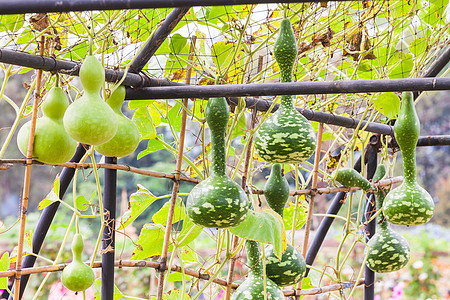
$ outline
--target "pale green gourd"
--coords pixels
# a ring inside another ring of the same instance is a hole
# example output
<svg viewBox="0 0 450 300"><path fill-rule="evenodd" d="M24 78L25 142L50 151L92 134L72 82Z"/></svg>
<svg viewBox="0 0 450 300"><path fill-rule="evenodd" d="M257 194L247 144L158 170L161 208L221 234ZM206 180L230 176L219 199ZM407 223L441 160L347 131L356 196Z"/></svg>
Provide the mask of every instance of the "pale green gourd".
<svg viewBox="0 0 450 300"><path fill-rule="evenodd" d="M116 114L105 101L101 98L99 94L105 79L105 72L100 62L93 56L87 56L80 69L79 75L84 90L84 94L70 105L66 111L63 120L65 129L71 137L81 143L92 145L99 145L105 143L114 137L117 131L118 125Z"/></svg>
<svg viewBox="0 0 450 300"><path fill-rule="evenodd" d="M107 142L96 147L95 150L103 155L113 157L123 157L132 153L138 146L140 138L139 132L135 124L131 120L124 116L121 110L122 105L125 99L125 86L119 86L110 96L107 101L107 104L112 108L115 113L117 118L118 128L114 137Z"/></svg>
<svg viewBox="0 0 450 300"><path fill-rule="evenodd" d="M414 105L412 92L405 92L402 96L402 103L397 121L394 126L395 137L402 152L403 162L403 172L404 180L402 184L389 192L384 201L383 208L383 212L387 220L393 224L404 225L417 225L427 223L433 215L434 209L434 203L432 198L427 191L418 184L416 178L416 164L415 151L420 131L420 123Z"/></svg>
<svg viewBox="0 0 450 300"><path fill-rule="evenodd" d="M84 247L83 239L80 233L74 235L72 244L72 248L73 258L72 262L65 267L62 273L61 280L64 286L70 290L75 291L83 291L90 287L94 283L95 277L93 270L82 261L82 254Z"/></svg>
<svg viewBox="0 0 450 300"><path fill-rule="evenodd" d="M41 107L43 112L43 117L37 119L36 124L35 135L33 147L33 158L39 161L50 164L57 164L64 163L70 160L75 153L77 145L76 141L71 138L67 133L64 128L62 119L65 111L69 105L67 98L63 90L59 87L53 87L46 96ZM27 155L28 144L31 126L31 121L27 121L20 129L17 136L17 144L23 155Z"/></svg>

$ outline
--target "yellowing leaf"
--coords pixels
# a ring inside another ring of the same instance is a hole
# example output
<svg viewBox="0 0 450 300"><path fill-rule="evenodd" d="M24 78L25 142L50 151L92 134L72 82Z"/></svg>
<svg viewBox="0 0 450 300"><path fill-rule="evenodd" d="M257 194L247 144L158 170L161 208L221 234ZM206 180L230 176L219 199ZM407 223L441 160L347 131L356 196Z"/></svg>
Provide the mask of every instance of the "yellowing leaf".
<svg viewBox="0 0 450 300"><path fill-rule="evenodd" d="M145 209L157 199L151 192L144 187L138 184L138 191L134 193L130 196L130 200L128 213L124 214L122 218L122 223L119 228L119 230L123 229L133 222Z"/></svg>
<svg viewBox="0 0 450 300"><path fill-rule="evenodd" d="M58 174L55 179L53 183L52 189L43 200L39 202L38 207L39 211L40 210L48 206L57 201L60 201L59 197L60 187L59 174Z"/></svg>
<svg viewBox="0 0 450 300"><path fill-rule="evenodd" d="M10 263L9 253L7 252L5 252L2 256L0 260L0 272L5 271L6 271L9 269ZM8 278L6 277L0 277L0 290L3 289L7 289L8 287L7 282L8 284Z"/></svg>

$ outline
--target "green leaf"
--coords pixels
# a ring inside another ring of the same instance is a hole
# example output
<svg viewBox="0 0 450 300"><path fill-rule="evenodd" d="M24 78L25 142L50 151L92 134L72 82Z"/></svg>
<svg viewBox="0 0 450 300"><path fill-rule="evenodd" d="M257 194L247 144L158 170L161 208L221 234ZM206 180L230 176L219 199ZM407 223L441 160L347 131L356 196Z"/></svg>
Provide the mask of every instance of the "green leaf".
<svg viewBox="0 0 450 300"><path fill-rule="evenodd" d="M156 138L157 133L155 127L153 123L152 118L148 111L147 107L141 107L136 110L131 120L135 123L138 128L140 135L141 140L144 139L152 139Z"/></svg>
<svg viewBox="0 0 450 300"><path fill-rule="evenodd" d="M184 262L198 262L198 258L197 253L193 250L187 247L182 247L184 248L180 250L180 254L181 258Z"/></svg>
<svg viewBox="0 0 450 300"><path fill-rule="evenodd" d="M399 56L399 61L395 66L394 68L390 70L389 77L389 78L393 79L404 78L408 78L412 69L413 69L414 65L413 56L409 53L402 53L398 52L393 56ZM392 64L390 59L388 64Z"/></svg>
<svg viewBox="0 0 450 300"><path fill-rule="evenodd" d="M120 230L126 227L130 224L150 205L158 198L151 193L151 192L144 187L138 184L138 191L134 193L130 196L130 201L129 205L130 205L129 213L124 215L122 218L122 223L119 229Z"/></svg>
<svg viewBox="0 0 450 300"><path fill-rule="evenodd" d="M38 207L39 211L40 210L48 206L57 201L60 201L59 197L60 187L59 174L58 174L55 179L51 190L43 200L39 202Z"/></svg>
<svg viewBox="0 0 450 300"><path fill-rule="evenodd" d="M150 139L148 140L147 149L144 150L139 153L137 157L138 160L143 157L147 155L157 151L165 148L163 144L161 143L159 139L163 139L163 136L159 134L158 138L154 139Z"/></svg>
<svg viewBox="0 0 450 300"><path fill-rule="evenodd" d="M178 234L175 233L177 242L178 243L178 247L182 247L189 244L197 238L203 230L203 227L200 226L193 223L189 218L185 218L183 222L183 226L181 232Z"/></svg>
<svg viewBox="0 0 450 300"><path fill-rule="evenodd" d="M175 33L170 39L169 47L170 51L174 54L178 54L180 53L187 43L187 38L182 36L181 34Z"/></svg>
<svg viewBox="0 0 450 300"><path fill-rule="evenodd" d="M398 114L400 107L400 100L398 96L394 93L390 92L385 92L387 93L380 93L374 100L374 106L377 110L388 118L390 119L395 118Z"/></svg>
<svg viewBox="0 0 450 300"><path fill-rule="evenodd" d="M101 278L97 278L94 283L94 300L100 300L101 298L101 283L102 279ZM127 299L124 294L120 291L116 285L114 285L114 291L113 298L114 300Z"/></svg>
<svg viewBox="0 0 450 300"><path fill-rule="evenodd" d="M235 43L227 41L221 41L214 44L211 49L211 52L213 56L213 61L220 73L230 64L232 59L233 59L233 55L232 55L235 49Z"/></svg>
<svg viewBox="0 0 450 300"><path fill-rule="evenodd" d="M286 236L281 216L269 208L263 208L262 212L256 212L250 209L245 219L240 225L229 228L230 232L240 237L265 243L271 243L274 247L274 252L277 257L281 258L282 253L286 247Z"/></svg>
<svg viewBox="0 0 450 300"><path fill-rule="evenodd" d="M0 272L5 271L6 271L9 269L10 263L9 253L7 252L5 252L1 258L0 261ZM8 285L7 286L8 280L8 278L6 277L0 277L0 289L7 289Z"/></svg>
<svg viewBox="0 0 450 300"><path fill-rule="evenodd" d="M162 249L164 240L165 231L163 226L154 224L146 223L143 227L140 233L135 250L133 252L131 259L134 260L140 260L159 255L162 253ZM173 247L171 244L168 251L171 251Z"/></svg>
<svg viewBox="0 0 450 300"><path fill-rule="evenodd" d="M181 273L177 272L174 272L170 273L167 279L169 281L183 281L183 275ZM190 277L186 275L185 274L185 279L186 281L190 281Z"/></svg>
<svg viewBox="0 0 450 300"><path fill-rule="evenodd" d="M301 198L301 203L298 205L296 219L296 230L297 230L303 227L303 226L306 222L307 218L308 207L306 201L302 200ZM293 223L296 205L295 202L290 202L288 207L284 209L283 216L284 227L288 230L292 230Z"/></svg>
<svg viewBox="0 0 450 300"><path fill-rule="evenodd" d="M416 57L424 53L428 46L428 39L424 38L418 38L411 42L411 43L409 46L409 48L410 52L414 54Z"/></svg>
<svg viewBox="0 0 450 300"><path fill-rule="evenodd" d="M90 204L90 202L82 195L78 196L77 195L76 202L76 208L81 211L86 211L88 208Z"/></svg>
<svg viewBox="0 0 450 300"><path fill-rule="evenodd" d="M166 222L168 218L170 203L170 201L167 201L160 210L153 215L152 219L154 223L159 224L166 225ZM177 198L174 210L173 218L172 223L175 223L179 221L184 219L186 215L185 212L184 206L182 201L181 198Z"/></svg>
<svg viewBox="0 0 450 300"><path fill-rule="evenodd" d="M311 280L309 277L305 277L304 279L303 277L302 284L302 289L311 289L316 287L312 285ZM305 296L301 296L300 299L301 299Z"/></svg>
<svg viewBox="0 0 450 300"><path fill-rule="evenodd" d="M243 113L241 114L240 115L238 121L235 127L231 138L233 139L239 136L247 134L246 133L246 121L245 114Z"/></svg>
<svg viewBox="0 0 450 300"><path fill-rule="evenodd" d="M169 110L168 115L168 120L169 122L176 131L179 132L181 128L181 119L182 115L181 110L181 104L179 103L177 103Z"/></svg>
<svg viewBox="0 0 450 300"><path fill-rule="evenodd" d="M24 21L24 14L17 14L13 15L2 15L0 18L0 32L3 31L10 31L14 32L23 27Z"/></svg>
<svg viewBox="0 0 450 300"><path fill-rule="evenodd" d="M149 106L154 102L157 100L131 100L129 101L128 102L128 108L131 110L133 110L137 108L145 107Z"/></svg>

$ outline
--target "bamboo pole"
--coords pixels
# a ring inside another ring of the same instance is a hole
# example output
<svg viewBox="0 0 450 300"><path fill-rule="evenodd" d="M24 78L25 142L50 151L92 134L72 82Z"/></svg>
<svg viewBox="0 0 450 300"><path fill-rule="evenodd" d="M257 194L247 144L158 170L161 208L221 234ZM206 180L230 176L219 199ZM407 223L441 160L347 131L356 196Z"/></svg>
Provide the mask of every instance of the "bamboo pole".
<svg viewBox="0 0 450 300"><path fill-rule="evenodd" d="M178 153L174 178L174 183L172 191L172 195L169 206L168 219L167 218L165 233L162 251L159 261L159 269L158 267L159 277L157 295L157 300L163 300L164 283L165 273L167 269L167 256L172 228L172 221L180 184L180 177L182 164L186 129L187 113L186 109L182 109L182 113ZM196 40L196 36L193 36L191 42L189 60L191 63L193 60ZM188 67L186 74L186 84L190 83L192 68ZM187 109L188 103L188 97L183 100L183 107Z"/></svg>
<svg viewBox="0 0 450 300"><path fill-rule="evenodd" d="M353 287L356 282L351 281L317 288L305 289L301 290L301 295L316 295ZM142 261L117 260L114 265L119 268L150 268L159 269L159 262L140 260ZM22 274L26 275L49 272L58 272L63 270L69 263L45 266L23 269ZM189 276L203 280L209 281L212 275L204 273L187 268L181 268L181 266L175 265L171 265L171 271L174 272L183 273ZM16 275L16 270L12 270L8 271L4 271L0 272L0 278L5 277L10 277ZM211 281L222 286L227 286L227 281L219 278L215 278ZM295 290L283 290L285 296L292 296L295 294ZM95 268L102 268L102 261L95 261L92 267ZM358 286L364 283L364 279L361 279L357 284ZM232 284L232 288L235 289L240 286L237 284Z"/></svg>

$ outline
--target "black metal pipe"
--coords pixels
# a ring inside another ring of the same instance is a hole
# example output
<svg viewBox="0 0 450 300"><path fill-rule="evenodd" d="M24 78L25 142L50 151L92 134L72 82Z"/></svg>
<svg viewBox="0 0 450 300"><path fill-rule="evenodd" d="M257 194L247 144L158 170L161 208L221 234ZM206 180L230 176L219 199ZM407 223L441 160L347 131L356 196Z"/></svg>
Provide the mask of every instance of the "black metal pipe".
<svg viewBox="0 0 450 300"><path fill-rule="evenodd" d="M116 199L117 177L117 170L113 169L105 169L104 186L104 197L103 201L106 225L103 231L102 238L103 251L102 258L102 269L101 300L114 300L114 271L115 249L115 230L116 208ZM117 157L105 157L105 163L112 164L117 164Z"/></svg>
<svg viewBox="0 0 450 300"><path fill-rule="evenodd" d="M150 39L145 45L130 66L130 72L139 73L150 59L155 53L164 41L176 26L186 13L189 11L190 7L182 7L174 9L168 14L166 18L154 33Z"/></svg>
<svg viewBox="0 0 450 300"><path fill-rule="evenodd" d="M41 56L13 50L4 49L0 49L0 62L15 65L52 72L56 72L73 76L78 76L81 63L77 63L72 61L45 56ZM183 85L185 84L170 81L167 79L161 79L151 78L145 75L135 74L128 72L123 82L124 85L136 87L163 86ZM124 76L124 72L110 69L105 69L105 77L107 82L117 82Z"/></svg>
<svg viewBox="0 0 450 300"><path fill-rule="evenodd" d="M296 109L310 121L315 121L338 126L342 127L351 128L355 129L359 124L360 120L328 113L301 108ZM387 135L392 135L394 134L392 126L373 122L369 122L362 120L360 128L364 128L364 132L365 131ZM252 109L256 109L258 111L267 111L270 107L272 105L272 101L246 97L245 100L245 104L246 108ZM239 102L239 99L235 97L228 98L229 105L230 104L237 106ZM280 106L277 102L274 106L271 112L275 112Z"/></svg>
<svg viewBox="0 0 450 300"><path fill-rule="evenodd" d="M370 143L366 153L367 157L367 179L370 180L372 179L375 173L377 166L377 148L376 143ZM364 299L367 300L374 300L375 273L366 266L365 267L365 277ZM368 208L366 212L366 220L368 220L372 217L376 210L376 206L375 199L372 193L368 195ZM375 234L376 228L376 218L369 222L366 227L367 239L368 240Z"/></svg>
<svg viewBox="0 0 450 300"><path fill-rule="evenodd" d="M316 257L331 226L335 218L327 216L322 219L322 220L312 241L308 249L306 254L305 261L307 265L312 265ZM331 215L337 215L341 208L344 202L347 192L338 192L332 200L326 214ZM361 156L354 165L354 169L360 172L361 170ZM308 276L310 269L307 267L305 277Z"/></svg>
<svg viewBox="0 0 450 300"><path fill-rule="evenodd" d="M323 0L285 0L281 1L273 0L189 0L107 0L109 1L101 0L57 0L21 0L19 1L8 1L7 5L0 5L0 14L14 14L35 13L58 12L79 11L102 10L140 9L151 8L166 8L192 6L211 6L234 5L252 4L275 3L280 3L319 2ZM339 2L348 1L350 0L333 0Z"/></svg>
<svg viewBox="0 0 450 300"><path fill-rule="evenodd" d="M292 95L327 94L362 93L379 92L425 91L438 90L450 90L450 78L409 78L407 79L390 79L368 80L331 81L271 83L240 84L214 85L208 85L196 86L192 85L178 86L165 86L139 89L135 90L131 88L127 89L126 99L132 100L165 99L228 97L261 96Z"/></svg>
<svg viewBox="0 0 450 300"><path fill-rule="evenodd" d="M46 235L57 211L60 204L60 202L55 202L44 208L36 226L33 236L32 243L32 252L35 254L39 254L41 248ZM62 199L75 173L75 169L66 167L62 171L60 177L60 187L59 198ZM36 255L28 255L23 258L22 269L26 268L30 268L34 266L36 259ZM70 162L79 162L87 150L80 144L78 147L76 152ZM23 294L30 276L29 274L27 275L22 275L20 282L20 295L19 299L22 299ZM9 295L9 300L13 300L13 296ZM14 287L10 290L14 291Z"/></svg>

